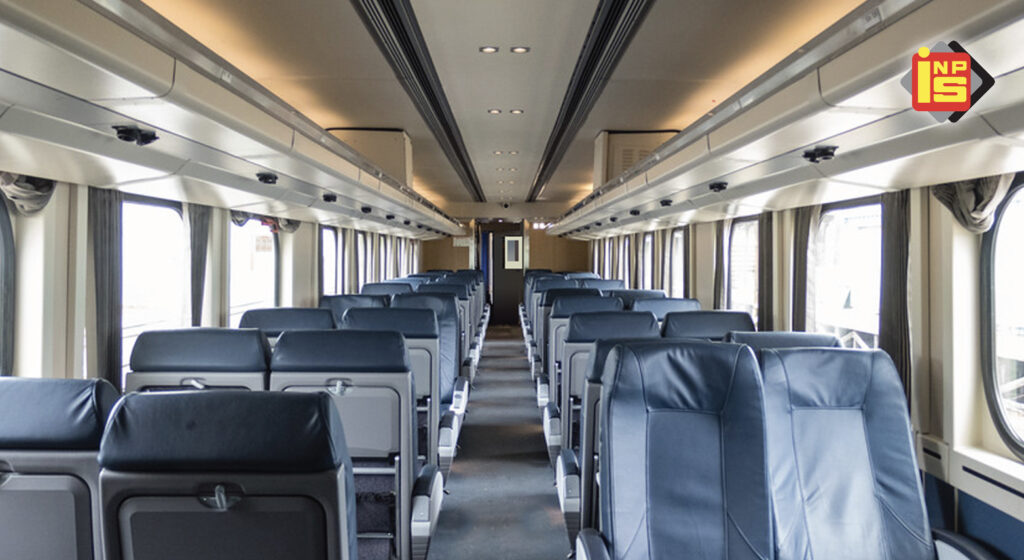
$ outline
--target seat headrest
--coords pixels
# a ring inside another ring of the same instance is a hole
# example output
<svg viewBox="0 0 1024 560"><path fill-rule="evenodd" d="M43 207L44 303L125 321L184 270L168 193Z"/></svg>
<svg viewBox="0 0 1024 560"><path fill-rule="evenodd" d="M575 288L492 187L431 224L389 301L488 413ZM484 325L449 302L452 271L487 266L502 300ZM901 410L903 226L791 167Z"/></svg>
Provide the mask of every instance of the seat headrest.
<svg viewBox="0 0 1024 560"><path fill-rule="evenodd" d="M441 293L454 295L460 299L469 299L469 286L459 283L441 282L421 285L417 290L417 293Z"/></svg>
<svg viewBox="0 0 1024 560"><path fill-rule="evenodd" d="M98 450L105 425L110 412L121 394L107 381L96 379L47 379L0 377L0 449L13 450Z"/></svg>
<svg viewBox="0 0 1024 560"><path fill-rule="evenodd" d="M263 331L255 329L188 328L184 329L147 331L140 334L133 348L130 360L130 370L138 373L147 372L267 372L271 349Z"/></svg>
<svg viewBox="0 0 1024 560"><path fill-rule="evenodd" d="M596 340L607 338L621 338L625 332L631 337L640 337L657 336L653 333L659 333L657 318L651 312L606 311L604 312L580 313L573 314L570 319L567 342L592 342Z"/></svg>
<svg viewBox="0 0 1024 560"><path fill-rule="evenodd" d="M577 288L579 285L579 281L561 278L546 278L535 281L533 288L533 293L538 293L553 289Z"/></svg>
<svg viewBox="0 0 1024 560"><path fill-rule="evenodd" d="M610 351L602 376L603 394L614 394L627 399L639 399L648 411L661 410L684 410L719 413L723 410L732 387L734 376L744 375L748 384L760 386L758 367L751 350L744 345L693 340L660 340L616 344Z"/></svg>
<svg viewBox="0 0 1024 560"><path fill-rule="evenodd" d="M255 309L244 312L239 323L239 328L258 328L270 337L275 337L286 331L293 330L322 330L335 328L333 315L329 310L320 308L269 308L265 309Z"/></svg>
<svg viewBox="0 0 1024 560"><path fill-rule="evenodd" d="M748 313L741 311L694 311L669 313L664 317L663 334L664 338L698 338L716 341L723 341L729 331L754 331L755 327L752 318Z"/></svg>
<svg viewBox="0 0 1024 560"><path fill-rule="evenodd" d="M412 294L401 294L394 296L391 304L391 308L421 309L428 309L434 311L439 320L443 318L451 317L453 318L457 317L458 309L457 298L452 294L443 292L439 293L435 293L417 292Z"/></svg>
<svg viewBox="0 0 1024 560"><path fill-rule="evenodd" d="M448 269L431 269L426 272L431 273L437 275L444 275L453 273L455 271Z"/></svg>
<svg viewBox="0 0 1024 560"><path fill-rule="evenodd" d="M409 284L413 291L420 285L429 281L427 278L419 277L405 277L395 279L385 280L384 283L395 284Z"/></svg>
<svg viewBox="0 0 1024 560"><path fill-rule="evenodd" d="M580 280L580 286L587 288L596 288L606 292L612 290L620 290L624 289L624 283L622 280L600 279L595 279L588 278Z"/></svg>
<svg viewBox="0 0 1024 560"><path fill-rule="evenodd" d="M276 473L319 472L333 470L349 462L341 419L328 393L247 392L212 390L204 391L138 393L128 394L114 410L100 448L99 462L104 469L135 472L261 472Z"/></svg>
<svg viewBox="0 0 1024 560"><path fill-rule="evenodd" d="M623 301L626 309L631 309L635 301L646 299L658 299L667 297L664 291L658 290L650 290L628 289L626 290L605 290L606 295L616 297L620 297Z"/></svg>
<svg viewBox="0 0 1024 560"><path fill-rule="evenodd" d="M360 293L366 295L382 295L389 296L401 293L409 293L413 291L413 285L409 283L387 282L379 282L377 283L367 283L362 286Z"/></svg>
<svg viewBox="0 0 1024 560"><path fill-rule="evenodd" d="M321 308L329 309L332 313L336 325L340 323L346 311L351 308L384 308L389 306L390 297L381 295L363 295L350 294L346 295L334 295L321 297L320 304Z"/></svg>
<svg viewBox="0 0 1024 560"><path fill-rule="evenodd" d="M660 337L660 333L656 336L646 332L647 337L610 338L602 339L595 341L594 346L588 357L588 363L584 371L588 382L601 383L602 376L607 359L607 357L613 348L621 344L650 342L654 341L659 342L666 340Z"/></svg>
<svg viewBox="0 0 1024 560"><path fill-rule="evenodd" d="M566 318L576 313L583 313L605 311L620 311L624 308L621 299L612 297L606 297L598 295L564 295L556 299L552 307L551 318Z"/></svg>
<svg viewBox="0 0 1024 560"><path fill-rule="evenodd" d="M541 302L541 307L550 307L561 297L581 295L601 296L600 290L588 288L558 288L546 290L542 293Z"/></svg>
<svg viewBox="0 0 1024 560"><path fill-rule="evenodd" d="M283 333L275 348L271 360L271 374L279 372L345 372L398 373L411 371L403 335L395 331L338 330L334 331L292 331Z"/></svg>
<svg viewBox="0 0 1024 560"><path fill-rule="evenodd" d="M663 320L666 314L672 312L695 311L701 310L701 306L698 300L690 298L657 298L653 299L640 299L633 302L632 310L637 311L651 311L657 316L659 320Z"/></svg>
<svg viewBox="0 0 1024 560"><path fill-rule="evenodd" d="M829 348L840 348L841 344L838 338L834 335L826 333L793 332L779 332L767 331L763 332L743 331L733 331L728 333L725 341L748 345L757 353L767 349L810 347Z"/></svg>
<svg viewBox="0 0 1024 560"><path fill-rule="evenodd" d="M340 326L344 329L380 331L393 330L400 332L407 338L438 338L438 324L435 312L429 309L419 309L397 308L392 307L380 309L363 309L355 308L347 311Z"/></svg>
<svg viewBox="0 0 1024 560"><path fill-rule="evenodd" d="M596 273L592 272L567 272L564 276L568 279L600 279L600 275Z"/></svg>
<svg viewBox="0 0 1024 560"><path fill-rule="evenodd" d="M906 400L899 377L890 357L883 350L859 350L839 348L797 348L771 349L765 348L762 356L766 393L771 384L774 391L786 394L786 398L792 407L809 408L863 408L871 390L883 387L894 393L905 412Z"/></svg>

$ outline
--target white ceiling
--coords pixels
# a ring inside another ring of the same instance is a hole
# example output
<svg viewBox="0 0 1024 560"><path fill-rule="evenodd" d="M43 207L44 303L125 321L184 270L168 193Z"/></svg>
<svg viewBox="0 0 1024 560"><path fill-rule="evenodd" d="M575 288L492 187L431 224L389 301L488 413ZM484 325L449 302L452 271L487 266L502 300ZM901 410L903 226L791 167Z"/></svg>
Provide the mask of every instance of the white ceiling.
<svg viewBox="0 0 1024 560"><path fill-rule="evenodd" d="M421 31L488 201L525 201L599 0L411 0ZM403 128L413 144L414 187L441 206L472 200L349 0L304 0L298 3L267 0L144 0L150 6L323 127ZM681 130L859 5L859 0L728 0L662 0L655 2L604 91L539 200L555 202L576 201L592 189L593 139L601 130ZM510 46L530 46L529 54L511 54ZM479 46L499 46L497 54L481 54ZM492 107L503 110L499 116L486 113ZM523 115L510 115L509 109L524 109Z"/></svg>
<svg viewBox="0 0 1024 560"><path fill-rule="evenodd" d="M501 0L468 2L464 0L412 0L418 22L487 199L496 202L525 200L528 194L598 2L593 0ZM516 55L509 50L513 46L529 46L530 53ZM479 52L481 46L496 46L500 50L492 55ZM523 115L509 114L510 109L523 109ZM490 115L488 109L499 108L502 114ZM509 155L508 151L518 151L518 155Z"/></svg>
<svg viewBox="0 0 1024 560"><path fill-rule="evenodd" d="M336 127L404 129L410 137L413 150L414 188L441 206L446 201L471 202L471 197L401 85L349 0L304 0L292 2L269 0L144 0L146 4L324 128Z"/></svg>

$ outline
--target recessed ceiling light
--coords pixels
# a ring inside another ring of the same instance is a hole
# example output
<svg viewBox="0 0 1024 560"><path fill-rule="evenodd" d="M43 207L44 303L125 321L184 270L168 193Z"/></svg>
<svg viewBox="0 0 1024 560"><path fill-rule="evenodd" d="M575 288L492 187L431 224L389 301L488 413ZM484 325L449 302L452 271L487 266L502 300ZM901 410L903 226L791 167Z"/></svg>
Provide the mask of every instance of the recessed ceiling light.
<svg viewBox="0 0 1024 560"><path fill-rule="evenodd" d="M479 48L480 53L491 54L499 52L499 48L495 46L483 46Z"/></svg>
<svg viewBox="0 0 1024 560"><path fill-rule="evenodd" d="M511 181L511 180L508 182L511 186L511 184L515 184L515 181Z"/></svg>
<svg viewBox="0 0 1024 560"><path fill-rule="evenodd" d="M503 152L499 150L493 151L494 155L502 155Z"/></svg>
<svg viewBox="0 0 1024 560"><path fill-rule="evenodd" d="M519 152L515 150L509 152L510 155L518 155Z"/></svg>
<svg viewBox="0 0 1024 560"><path fill-rule="evenodd" d="M522 54L530 52L530 47L526 46L514 46L510 48L511 52L517 54Z"/></svg>
<svg viewBox="0 0 1024 560"><path fill-rule="evenodd" d="M495 169L497 170L495 171L499 171L499 172L503 171L503 168L499 167Z"/></svg>
<svg viewBox="0 0 1024 560"><path fill-rule="evenodd" d="M510 110L510 113L516 115L520 115L524 113L525 112L521 109L514 109Z"/></svg>
<svg viewBox="0 0 1024 560"><path fill-rule="evenodd" d="M498 180L497 183L500 184L504 184L504 181L500 180Z"/></svg>
<svg viewBox="0 0 1024 560"><path fill-rule="evenodd" d="M501 113L501 110L496 108L491 108L493 109L488 109L488 111L487 112L492 115L496 115Z"/></svg>
<svg viewBox="0 0 1024 560"><path fill-rule="evenodd" d="M512 172L516 172L517 170L517 168L509 168L509 171Z"/></svg>

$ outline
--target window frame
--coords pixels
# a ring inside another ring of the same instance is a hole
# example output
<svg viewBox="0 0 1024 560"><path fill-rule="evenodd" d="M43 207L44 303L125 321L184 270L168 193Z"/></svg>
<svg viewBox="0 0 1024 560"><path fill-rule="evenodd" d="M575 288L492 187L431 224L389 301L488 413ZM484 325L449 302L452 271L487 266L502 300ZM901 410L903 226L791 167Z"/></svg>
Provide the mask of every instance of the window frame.
<svg viewBox="0 0 1024 560"><path fill-rule="evenodd" d="M282 281L281 258L280 233L269 226L264 226L270 230L273 242L274 258L274 292L273 305L275 308L281 306L281 287ZM227 269L227 292L226 296L228 325L230 326L232 313L231 312L231 261L232 257L230 248L231 244L231 235L232 227L244 227L253 220L260 221L261 217L253 214L243 225L238 225L232 222L228 222L228 237L226 269Z"/></svg>
<svg viewBox="0 0 1024 560"><path fill-rule="evenodd" d="M980 309L981 315L980 326L982 378L986 405L993 422L1000 437L1007 446L1019 459L1024 460L1024 438L1017 437L1002 413L1001 397L998 392L996 377L998 373L996 340L995 293L995 252L997 245L1000 226L1006 212L1016 195L1024 196L1024 174L1018 174L996 211L991 229L982 236L980 272Z"/></svg>
<svg viewBox="0 0 1024 560"><path fill-rule="evenodd" d="M752 215L733 219L729 225L728 240L728 245L725 252L726 269L725 286L725 309L733 310L732 293L731 289L733 277L732 264L732 254L735 229L738 224L745 224L753 222L757 227L758 233L757 238L760 245L760 232L759 215ZM758 268L757 273L760 274L760 263L758 263ZM759 279L755 284L759 283Z"/></svg>
<svg viewBox="0 0 1024 560"><path fill-rule="evenodd" d="M672 229L669 238L669 279L668 288L669 296L674 298L678 297L689 298L689 284L690 240L690 230L689 226L681 226ZM682 264L679 268L682 272L683 279L682 284L682 295L676 295L672 289L675 285L675 273L677 269L675 259L675 252L676 236L681 232L682 256Z"/></svg>
<svg viewBox="0 0 1024 560"><path fill-rule="evenodd" d="M340 292L339 284L341 284L340 278L341 274L339 245L340 241L340 236L337 228L332 226L327 226L320 224L318 234L319 232L318 243L319 248L318 255L319 281L319 288L320 296L328 295L324 284L325 268L323 236L325 232L331 233L334 238L335 283L331 296Z"/></svg>
<svg viewBox="0 0 1024 560"><path fill-rule="evenodd" d="M651 290L655 286L654 265L656 257L654 253L655 236L655 232L644 232L640 239L640 249L638 254L639 264L637 272L640 277L638 283L640 289Z"/></svg>

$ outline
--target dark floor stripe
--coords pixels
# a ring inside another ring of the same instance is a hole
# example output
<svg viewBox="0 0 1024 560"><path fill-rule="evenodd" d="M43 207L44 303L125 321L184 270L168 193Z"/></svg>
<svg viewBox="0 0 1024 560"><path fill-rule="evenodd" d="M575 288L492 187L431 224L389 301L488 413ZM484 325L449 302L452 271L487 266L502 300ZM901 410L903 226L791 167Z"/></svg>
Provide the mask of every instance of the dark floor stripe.
<svg viewBox="0 0 1024 560"><path fill-rule="evenodd" d="M553 472L548 462L540 418L518 327L492 327L484 347L475 387L472 392L469 411L460 439L461 450L455 459L439 524L431 545L429 560L552 560L565 558L569 545L553 485Z"/></svg>

